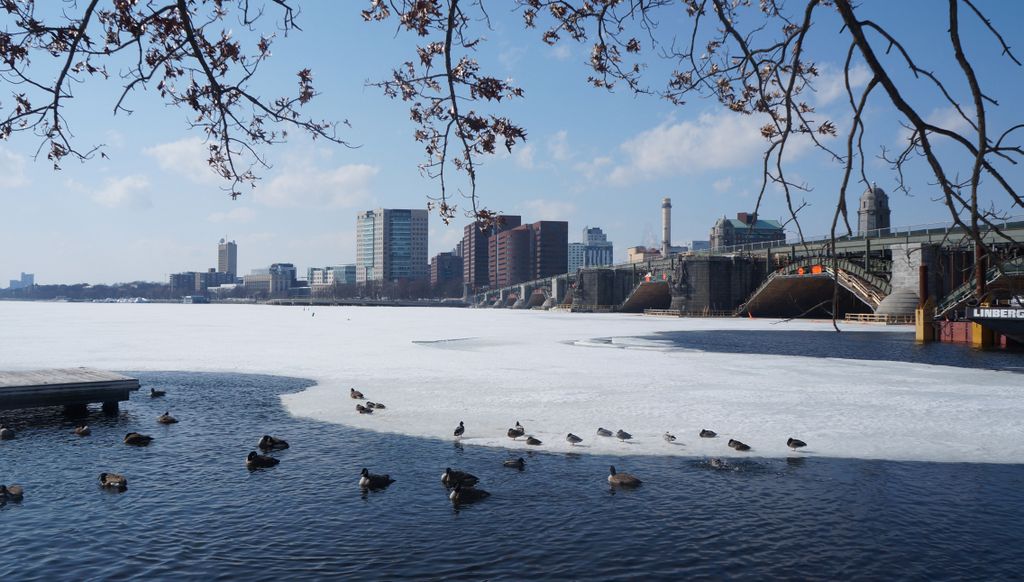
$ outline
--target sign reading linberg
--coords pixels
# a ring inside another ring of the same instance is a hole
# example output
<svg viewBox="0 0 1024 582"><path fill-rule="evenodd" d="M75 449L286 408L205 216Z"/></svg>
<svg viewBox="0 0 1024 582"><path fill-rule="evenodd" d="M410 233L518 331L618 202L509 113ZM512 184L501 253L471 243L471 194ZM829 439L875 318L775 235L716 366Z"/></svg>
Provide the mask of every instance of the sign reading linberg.
<svg viewBox="0 0 1024 582"><path fill-rule="evenodd" d="M981 308L975 307L969 309L969 318L974 319L982 318L985 319L1005 319L1024 320L1024 308Z"/></svg>

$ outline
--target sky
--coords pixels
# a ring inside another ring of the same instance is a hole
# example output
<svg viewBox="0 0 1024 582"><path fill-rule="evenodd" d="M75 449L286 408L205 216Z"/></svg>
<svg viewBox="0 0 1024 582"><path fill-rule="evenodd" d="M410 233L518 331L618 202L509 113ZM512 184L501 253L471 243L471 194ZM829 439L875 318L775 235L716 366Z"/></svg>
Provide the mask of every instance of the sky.
<svg viewBox="0 0 1024 582"><path fill-rule="evenodd" d="M303 273L307 267L355 263L355 213L372 208L424 208L438 184L419 173L423 147L415 141L406 103L391 100L366 82L387 78L393 68L414 57L419 38L396 30L395 22L364 23L359 13L367 2L305 1L300 4L299 30L275 38L272 55L253 84L256 93L269 97L296 92L296 70L311 68L319 95L303 110L313 117L349 121L340 134L353 148L312 140L291 130L289 142L262 150L273 168L261 171L257 187L232 201L206 165L201 135L189 130L186 112L165 105L152 89L129 95L130 115L112 112L120 88L118 75L76 84L65 114L79 146L104 144L108 156L81 163L67 159L57 172L43 156L33 159L40 142L32 135L16 135L0 145L0 288L23 272L35 273L37 284L166 281L170 273L215 267L218 239L236 240L240 273L276 262L294 262ZM475 57L493 76L511 79L525 90L525 97L487 109L512 118L528 131L525 144L482 161L477 190L486 208L523 216L523 221L568 220L571 242L580 240L584 226L600 226L614 244L616 260L623 261L627 246L659 244L661 198L673 198L673 244L706 239L716 219L753 209L760 183L763 120L726 112L717 102L693 98L682 106L619 88L610 93L587 85L589 45L564 40L551 48L540 41L540 29L526 30L510 2L489 2L490 28L477 28L483 38ZM911 194L894 193L896 174L877 156L882 147L897 150L907 136L886 97L877 90L865 114L868 178L890 194L893 226L949 222L948 210L935 200L934 179L921 161L907 168ZM954 95L964 97L966 86L948 47L946 12L942 4L926 0L868 1L858 12L891 28L925 68L948 80ZM963 9L963 41L983 83L1000 106L989 106L990 126L1005 128L1020 122L1019 94L1024 93L1024 70L1000 56L995 40ZM843 131L850 124L840 72L848 43L834 14L823 9L807 47L822 73L807 99ZM842 169L813 149L796 144L787 171L813 188L799 197L804 235L828 233ZM935 122L951 129L965 126L928 86L900 68L896 78L909 100ZM1024 56L1024 2L979 1L1019 57ZM455 247L469 219L459 215L450 226L430 215L430 255ZM787 220L783 196L771 189L759 209L761 218ZM659 24L658 37L670 43L674 27L683 30L683 10L673 10ZM672 65L654 57L645 73L651 85L660 86ZM950 167L965 174L970 169L948 144L937 146ZM862 63L855 62L852 78L862 87L870 76ZM0 80L0 108L6 113L12 87ZM1024 184L1021 170L1005 166L1011 183ZM33 66L53 66L39 55ZM9 29L13 24L0 15L0 28ZM851 189L854 197L865 189L862 183ZM842 137L829 144L841 149Z"/></svg>

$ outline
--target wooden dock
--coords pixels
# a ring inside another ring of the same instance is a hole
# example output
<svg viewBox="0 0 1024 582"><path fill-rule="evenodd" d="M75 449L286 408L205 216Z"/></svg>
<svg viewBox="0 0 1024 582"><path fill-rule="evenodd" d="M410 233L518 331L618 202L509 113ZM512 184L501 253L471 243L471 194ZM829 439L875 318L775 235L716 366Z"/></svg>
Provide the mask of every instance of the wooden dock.
<svg viewBox="0 0 1024 582"><path fill-rule="evenodd" d="M130 392L138 390L140 385L137 379L112 372L82 367L24 371L0 371L0 410L56 406L64 406L70 412L84 412L88 403L102 403L105 412L117 412L118 402L128 400Z"/></svg>

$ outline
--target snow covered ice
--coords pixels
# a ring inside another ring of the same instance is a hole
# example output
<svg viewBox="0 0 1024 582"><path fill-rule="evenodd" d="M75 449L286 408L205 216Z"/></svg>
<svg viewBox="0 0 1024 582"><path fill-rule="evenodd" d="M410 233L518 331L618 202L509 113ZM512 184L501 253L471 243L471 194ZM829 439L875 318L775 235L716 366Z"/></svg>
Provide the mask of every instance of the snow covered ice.
<svg viewBox="0 0 1024 582"><path fill-rule="evenodd" d="M466 422L463 444L580 453L704 456L817 456L903 460L1024 463L1024 374L896 362L719 353L682 349L650 337L661 331L731 329L824 331L832 328L828 322L657 318L620 314L589 315L530 311L417 308L316 307L311 311L298 307L230 305L29 303L0 302L0 369L86 366L117 370L259 373L308 378L318 383L302 392L281 396L291 415L379 431L450 440L459 421ZM358 415L348 390L353 387L388 408L372 415ZM505 431L517 421L544 444L538 448L508 438ZM595 436L598 426L633 434L629 442ZM733 437L750 445L751 453L737 453L725 445ZM792 453L784 443L793 436L809 443L800 453ZM702 427L717 431L719 439L697 438ZM585 439L573 448L564 439L569 431ZM890 333L893 329L858 325L845 328ZM674 444L661 438L666 430L679 438Z"/></svg>

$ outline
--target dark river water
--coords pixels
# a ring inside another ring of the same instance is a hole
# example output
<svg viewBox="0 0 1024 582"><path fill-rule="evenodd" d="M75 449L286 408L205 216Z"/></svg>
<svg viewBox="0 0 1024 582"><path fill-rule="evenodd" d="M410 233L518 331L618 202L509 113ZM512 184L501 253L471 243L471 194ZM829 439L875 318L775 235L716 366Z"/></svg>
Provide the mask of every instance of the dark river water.
<svg viewBox="0 0 1024 582"><path fill-rule="evenodd" d="M716 469L706 459L530 454L523 472L502 467L506 451L375 433L289 417L277 395L303 389L305 380L266 376L182 373L139 373L145 393L152 386L168 390L167 398L153 400L141 391L112 418L95 411L87 418L94 434L83 438L70 434L75 422L54 409L3 413L3 420L19 432L15 440L0 442L0 482L25 485L25 501L0 506L3 547L0 581L127 579L217 580L377 579L539 580L824 579L1020 579L1024 561L1024 466L840 460L816 457L766 460L747 459ZM492 496L477 504L453 507L438 479L446 465L475 473ZM249 472L243 459L264 432L287 439L293 447L276 455L282 462L274 468ZM356 483L362 466L398 479L387 491L362 494ZM613 492L605 482L609 463L644 480L637 490ZM130 482L125 493L101 491L96 480L102 471L124 473ZM133 429L156 437L149 448L132 448L120 442ZM167 408L181 423L162 427L154 419Z"/></svg>
<svg viewBox="0 0 1024 582"><path fill-rule="evenodd" d="M752 354L892 361L1018 372L1024 374L1024 350L1018 348L1007 350L975 350L961 344L943 343L917 344L913 332L827 331L760 330L702 330L661 332L650 338L670 341L679 348L724 353Z"/></svg>

